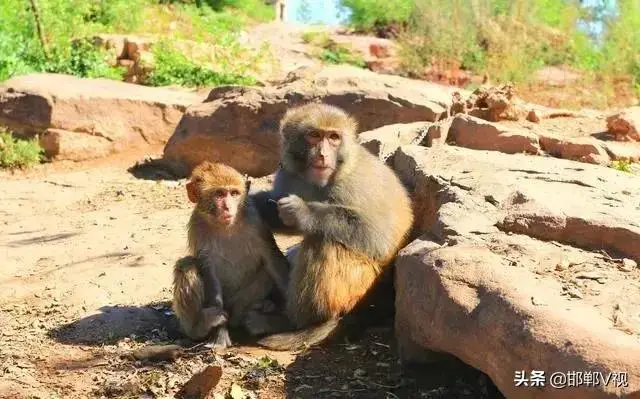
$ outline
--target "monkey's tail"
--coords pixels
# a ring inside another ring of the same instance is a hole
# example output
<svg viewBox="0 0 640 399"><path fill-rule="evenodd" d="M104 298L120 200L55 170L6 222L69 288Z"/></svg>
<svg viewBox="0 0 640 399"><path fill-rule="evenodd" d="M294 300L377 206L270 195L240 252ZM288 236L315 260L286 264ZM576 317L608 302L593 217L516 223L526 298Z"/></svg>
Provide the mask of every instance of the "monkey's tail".
<svg viewBox="0 0 640 399"><path fill-rule="evenodd" d="M179 259L174 268L173 293L173 309L182 327L188 335L192 335L194 326L198 323L197 317L201 314L205 296L205 292L203 283L198 272L197 259L190 256Z"/></svg>
<svg viewBox="0 0 640 399"><path fill-rule="evenodd" d="M323 323L307 329L303 330L272 335L264 338L258 341L258 345L262 346L268 349L283 351L288 350L296 350L308 346L313 346L321 343L326 340L335 336L338 332L342 330L342 326L341 319L332 319Z"/></svg>

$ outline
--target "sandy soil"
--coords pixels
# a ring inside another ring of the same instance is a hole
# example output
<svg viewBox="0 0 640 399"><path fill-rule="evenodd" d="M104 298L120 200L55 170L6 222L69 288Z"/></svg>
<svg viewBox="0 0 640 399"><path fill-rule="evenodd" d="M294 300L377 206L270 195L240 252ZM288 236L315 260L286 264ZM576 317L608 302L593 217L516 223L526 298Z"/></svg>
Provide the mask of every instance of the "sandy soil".
<svg viewBox="0 0 640 399"><path fill-rule="evenodd" d="M488 379L480 373L458 364L424 367L420 369L402 368L394 352L393 330L390 324L367 332L358 342L338 342L327 347L297 353L269 352L250 346L232 348L224 353L215 353L204 345L174 362L148 363L134 361L130 356L131 351L150 343L176 343L189 347L194 344L181 339L170 306L171 268L176 259L186 253L185 226L190 209L184 190L184 181L160 181L136 179L126 169L145 156L143 152L81 164L61 163L43 165L28 172L0 172L0 326L0 398L164 397L172 397L185 381L208 364L221 364L224 377L213 392L223 396L236 383L247 397L275 398L282 397L316 398L320 397L373 398L500 397ZM293 242L278 236L279 243L284 249Z"/></svg>

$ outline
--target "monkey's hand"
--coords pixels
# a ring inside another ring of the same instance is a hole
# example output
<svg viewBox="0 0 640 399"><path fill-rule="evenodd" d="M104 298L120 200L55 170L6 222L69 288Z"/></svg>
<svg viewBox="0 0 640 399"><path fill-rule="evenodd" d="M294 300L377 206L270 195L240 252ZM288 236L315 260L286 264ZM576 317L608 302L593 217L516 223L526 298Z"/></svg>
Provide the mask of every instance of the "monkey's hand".
<svg viewBox="0 0 640 399"><path fill-rule="evenodd" d="M309 208L303 199L295 195L290 195L280 199L277 204L279 217L286 226L297 228L303 230L312 222L312 214Z"/></svg>

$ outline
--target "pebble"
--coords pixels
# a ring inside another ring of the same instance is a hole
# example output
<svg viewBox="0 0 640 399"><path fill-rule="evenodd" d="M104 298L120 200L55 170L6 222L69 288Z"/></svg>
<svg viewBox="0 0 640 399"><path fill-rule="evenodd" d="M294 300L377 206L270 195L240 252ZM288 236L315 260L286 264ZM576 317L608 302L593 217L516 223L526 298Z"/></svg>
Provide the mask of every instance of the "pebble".
<svg viewBox="0 0 640 399"><path fill-rule="evenodd" d="M570 262L566 259L564 259L556 265L556 270L559 271L563 271L568 269L570 265Z"/></svg>
<svg viewBox="0 0 640 399"><path fill-rule="evenodd" d="M631 272L637 268L637 264L634 260L626 258L624 259L623 259L619 269L624 272Z"/></svg>
<svg viewBox="0 0 640 399"><path fill-rule="evenodd" d="M354 377L359 378L363 378L367 374L365 370L361 369L356 369L354 372Z"/></svg>

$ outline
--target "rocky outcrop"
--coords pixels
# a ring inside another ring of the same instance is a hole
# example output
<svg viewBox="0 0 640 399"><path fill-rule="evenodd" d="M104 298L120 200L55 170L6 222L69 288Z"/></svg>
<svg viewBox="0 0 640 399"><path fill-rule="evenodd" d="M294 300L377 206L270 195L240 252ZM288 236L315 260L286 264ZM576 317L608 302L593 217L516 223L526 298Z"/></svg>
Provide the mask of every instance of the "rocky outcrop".
<svg viewBox="0 0 640 399"><path fill-rule="evenodd" d="M640 375L640 291L638 261L640 257L640 181L634 176L607 168L557 159L441 146L430 148L403 145L395 154L393 160L396 171L414 194L417 228L427 233L402 250L396 262L396 331L401 355L405 361L427 361L447 353L486 373L507 398L598 398L640 395L640 381L631 377ZM551 377L572 371L588 372L601 382L559 389L552 387ZM516 372L522 370L528 380L532 370L545 371L545 386L515 386ZM614 377L612 373L626 373L627 381ZM601 381L614 378L608 385Z"/></svg>
<svg viewBox="0 0 640 399"><path fill-rule="evenodd" d="M205 102L189 108L180 122L164 150L164 160L177 176L185 176L199 163L205 160L224 162L251 176L262 176L272 173L276 168L279 161L279 121L289 107L309 102L323 102L341 107L354 116L358 121L361 132L372 130L389 124L435 121L441 118L446 111L446 102L450 94L444 89L424 90L432 86L416 84L409 80L391 76L377 75L371 72L349 67L335 67L320 69L302 69L292 74L280 85L270 88L223 87L213 89Z"/></svg>
<svg viewBox="0 0 640 399"><path fill-rule="evenodd" d="M606 165L611 161L603 142L591 137L573 138L565 138L550 134L543 134L539 139L542 149L550 155L565 159L573 160L581 162Z"/></svg>
<svg viewBox="0 0 640 399"><path fill-rule="evenodd" d="M635 106L610 116L607 119L607 126L609 133L615 136L618 141L640 141L640 106Z"/></svg>
<svg viewBox="0 0 640 399"><path fill-rule="evenodd" d="M453 120L449 131L448 140L459 146L475 149L499 151L506 153L520 153L524 152L532 154L537 154L541 151L537 135L530 131L522 128L506 127L498 123L489 122L485 120L468 115L462 115L457 115Z"/></svg>
<svg viewBox="0 0 640 399"><path fill-rule="evenodd" d="M401 145L418 144L425 139L432 123L428 122L416 122L408 124L395 124L385 126L360 134L358 138L359 143L369 150L373 154L386 161Z"/></svg>
<svg viewBox="0 0 640 399"><path fill-rule="evenodd" d="M67 75L49 74L32 74L11 79L0 85L0 123L19 133L42 135L42 142L49 155L54 157L59 154L66 154L63 158L77 160L93 158L141 145L166 143L188 105L202 101L202 96L188 92L139 86L105 79L82 79Z"/></svg>

